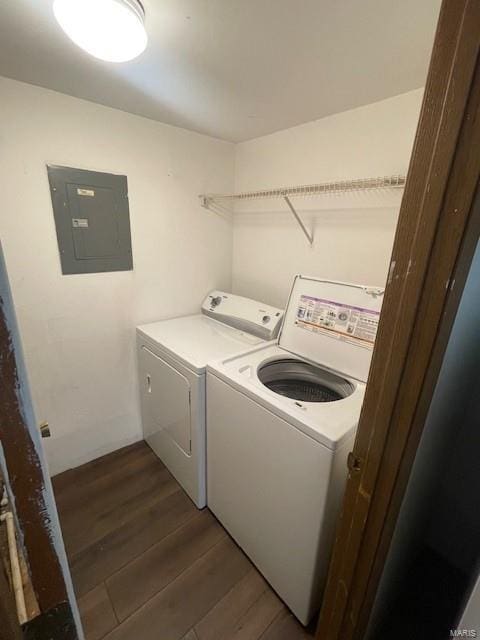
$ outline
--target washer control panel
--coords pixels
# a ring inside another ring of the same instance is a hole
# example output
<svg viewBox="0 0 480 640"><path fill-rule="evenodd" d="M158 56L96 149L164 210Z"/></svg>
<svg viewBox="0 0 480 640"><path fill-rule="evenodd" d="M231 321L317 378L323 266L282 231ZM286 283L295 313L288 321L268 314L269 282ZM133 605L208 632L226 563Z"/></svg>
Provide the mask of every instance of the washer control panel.
<svg viewBox="0 0 480 640"><path fill-rule="evenodd" d="M277 338L283 318L283 310L262 303L251 299L221 291L215 290L206 297L202 305L202 313L214 318L226 324L267 340L272 340Z"/></svg>

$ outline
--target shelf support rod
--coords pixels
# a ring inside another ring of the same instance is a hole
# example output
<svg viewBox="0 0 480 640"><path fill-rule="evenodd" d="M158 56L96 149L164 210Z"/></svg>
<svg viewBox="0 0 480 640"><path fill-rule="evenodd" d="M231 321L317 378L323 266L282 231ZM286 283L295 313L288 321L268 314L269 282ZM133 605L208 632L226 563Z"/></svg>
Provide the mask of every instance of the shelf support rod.
<svg viewBox="0 0 480 640"><path fill-rule="evenodd" d="M310 246L313 246L313 239L314 241L313 235L308 230L291 202L290 198L286 195L282 196L290 209L293 215L300 226L304 234L309 242Z"/></svg>

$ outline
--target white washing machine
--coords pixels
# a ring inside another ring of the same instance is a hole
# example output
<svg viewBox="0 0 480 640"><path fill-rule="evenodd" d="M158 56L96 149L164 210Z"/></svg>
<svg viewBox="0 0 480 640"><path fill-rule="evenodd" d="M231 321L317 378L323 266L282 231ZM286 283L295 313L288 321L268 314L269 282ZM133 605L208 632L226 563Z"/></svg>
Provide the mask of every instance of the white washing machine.
<svg viewBox="0 0 480 640"><path fill-rule="evenodd" d="M238 357L230 357L207 366L207 459L208 505L301 622L307 624L319 607L333 541L334 529L347 477L347 456L352 447L363 399L383 295L382 289L296 276L277 343L259 346Z"/></svg>
<svg viewBox="0 0 480 640"><path fill-rule="evenodd" d="M144 438L200 509L206 505L205 418L205 368L209 360L222 358L248 350L276 337L282 320L283 311L249 299L215 290L203 302L200 314L151 323L137 327L137 350L142 419Z"/></svg>

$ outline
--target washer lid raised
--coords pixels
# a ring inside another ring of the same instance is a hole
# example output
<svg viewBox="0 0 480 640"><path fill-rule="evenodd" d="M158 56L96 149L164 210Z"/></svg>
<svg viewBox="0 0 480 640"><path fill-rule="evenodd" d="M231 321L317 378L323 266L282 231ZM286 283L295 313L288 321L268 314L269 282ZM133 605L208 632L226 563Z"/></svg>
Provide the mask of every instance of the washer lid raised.
<svg viewBox="0 0 480 640"><path fill-rule="evenodd" d="M315 279L299 275L295 277L279 338L279 346L288 351L310 361L315 362L363 382L367 380L383 297L384 289L354 284Z"/></svg>

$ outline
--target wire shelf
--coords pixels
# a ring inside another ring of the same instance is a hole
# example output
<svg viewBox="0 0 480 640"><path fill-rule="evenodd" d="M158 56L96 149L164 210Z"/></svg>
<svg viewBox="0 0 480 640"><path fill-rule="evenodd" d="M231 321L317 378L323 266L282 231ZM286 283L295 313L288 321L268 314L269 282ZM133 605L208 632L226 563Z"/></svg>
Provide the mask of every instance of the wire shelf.
<svg viewBox="0 0 480 640"><path fill-rule="evenodd" d="M406 176L401 174L387 176L334 181L307 185L285 187L256 191L251 191L233 194L206 194L199 196L203 207L216 212L225 212L224 205L225 201L283 198L312 246L313 242L313 236L306 228L290 200L293 197L309 197L333 194L342 194L361 191L365 191L399 189L404 187L406 182Z"/></svg>
<svg viewBox="0 0 480 640"><path fill-rule="evenodd" d="M334 181L316 184L286 187L257 191L252 191L233 194L207 194L199 197L204 198L208 201L213 200L240 200L266 198L306 196L310 196L357 191L398 188L403 188L407 178L403 175L393 175L373 178L364 178L349 180Z"/></svg>

